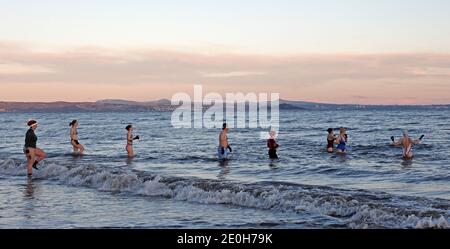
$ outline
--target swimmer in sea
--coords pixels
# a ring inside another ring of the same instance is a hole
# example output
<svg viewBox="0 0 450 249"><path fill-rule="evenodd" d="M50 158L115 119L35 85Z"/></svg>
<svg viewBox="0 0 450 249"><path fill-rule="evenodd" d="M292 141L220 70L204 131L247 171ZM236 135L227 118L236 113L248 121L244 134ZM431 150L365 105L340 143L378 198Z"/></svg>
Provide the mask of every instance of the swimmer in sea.
<svg viewBox="0 0 450 249"><path fill-rule="evenodd" d="M276 131L273 131L273 130L269 132L270 137L268 140L267 145L269 149L269 155L270 159L278 159L277 150L277 149L279 146L276 142L275 138L276 136Z"/></svg>
<svg viewBox="0 0 450 249"><path fill-rule="evenodd" d="M421 143L423 138L424 138L424 135L422 135L419 139L415 140L414 140L411 138L410 138L407 130L404 130L403 133L403 138L402 138L397 141L396 142L394 136L391 137L391 139L394 145L397 146L402 146L403 148L403 154L402 154L404 159L409 160L413 158L414 157L413 150L412 150L414 145L417 145Z"/></svg>
<svg viewBox="0 0 450 249"><path fill-rule="evenodd" d="M26 133L25 141L24 150L23 150L27 158L27 168L28 176L31 176L33 168L37 170L38 170L37 166L39 162L43 161L45 159L46 155L44 151L37 147L37 141L38 139L35 133L36 128L37 130L38 124L36 120L29 120L27 124L29 127L28 131Z"/></svg>
<svg viewBox="0 0 450 249"><path fill-rule="evenodd" d="M332 128L330 128L326 131L328 132L327 141L327 150L329 153L333 153L334 151L334 142L336 139L336 134L335 136L334 132Z"/></svg>
<svg viewBox="0 0 450 249"><path fill-rule="evenodd" d="M128 125L125 129L126 129L128 133L127 134L127 142L126 149L129 158L135 157L134 151L133 148L133 142L134 140L138 140L141 138L138 136L134 137L133 134L133 127L132 125Z"/></svg>
<svg viewBox="0 0 450 249"><path fill-rule="evenodd" d="M345 154L346 152L346 145L348 141L348 136L345 128L341 127L340 129L340 133L336 140L335 141L336 144L338 145L336 149L336 152L340 154Z"/></svg>
<svg viewBox="0 0 450 249"><path fill-rule="evenodd" d="M223 160L227 160L228 158L229 153L233 152L232 151L232 149L230 145L229 144L227 134L229 129L226 123L224 123L222 129L221 134L220 132L219 138L218 155L219 159Z"/></svg>
<svg viewBox="0 0 450 249"><path fill-rule="evenodd" d="M73 120L69 125L71 127L70 130L70 134L71 144L73 147L74 154L75 153L79 153L79 155L83 155L84 150L84 146L83 145L79 143L77 130L78 126L78 122L77 120Z"/></svg>

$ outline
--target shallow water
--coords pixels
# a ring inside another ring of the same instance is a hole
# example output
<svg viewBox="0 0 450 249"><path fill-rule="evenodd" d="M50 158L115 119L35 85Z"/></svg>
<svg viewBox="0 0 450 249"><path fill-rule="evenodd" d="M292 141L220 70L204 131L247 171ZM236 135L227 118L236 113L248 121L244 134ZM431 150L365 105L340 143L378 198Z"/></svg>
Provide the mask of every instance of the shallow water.
<svg viewBox="0 0 450 249"><path fill-rule="evenodd" d="M447 144L450 139L450 111L356 111L346 112L304 111L283 111L280 116L279 152L280 160L271 161L267 158L266 141L259 139L259 129L231 129L229 138L234 151L232 159L226 164L218 163L215 155L219 130L213 129L173 129L170 124L171 113L159 112L137 113L80 113L0 114L0 200L0 228L79 227L210 228L244 227L249 228L273 227L278 228L394 228L450 227L450 192L449 149ZM26 129L24 124L30 116L39 119L38 145L48 153L48 158L35 173L31 181L27 180L22 146ZM348 156L339 156L325 152L327 127L347 126L350 140ZM391 136L400 137L402 128L408 128L412 136L426 135L423 144L414 148L415 158L408 163L401 158L401 149L389 145ZM87 149L85 157L72 157L67 125L74 117L80 121L79 133L80 141ZM126 132L124 128L130 121L137 127L134 133L142 138L133 145L138 157L130 161L125 155Z"/></svg>

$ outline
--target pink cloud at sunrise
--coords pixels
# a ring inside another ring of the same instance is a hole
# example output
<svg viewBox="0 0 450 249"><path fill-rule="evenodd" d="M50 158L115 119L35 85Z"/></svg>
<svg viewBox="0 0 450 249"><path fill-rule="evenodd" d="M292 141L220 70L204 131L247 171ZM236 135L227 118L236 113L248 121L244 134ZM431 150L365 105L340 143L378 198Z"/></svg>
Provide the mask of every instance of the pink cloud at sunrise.
<svg viewBox="0 0 450 249"><path fill-rule="evenodd" d="M174 93L182 91L192 93L193 84L203 84L205 91L223 93L230 92L278 92L285 99L338 103L382 104L437 104L450 103L450 55L425 53L410 54L322 54L274 55L231 53L204 54L200 53L149 49L140 49L118 50L95 47L47 51L34 50L17 44L4 43L0 45L0 99L4 101L91 101L108 98L116 98L136 100L147 100L171 97Z"/></svg>
<svg viewBox="0 0 450 249"><path fill-rule="evenodd" d="M178 92L192 93L193 84L201 84L207 92L253 92L280 93L282 99L338 103L381 104L450 104L450 33L446 32L450 26L450 0L383 0L371 1L349 0L322 0L308 1L286 0L211 1L207 0L125 1L86 0L72 1L43 0L39 1L1 1L0 43L0 101L91 101L116 98L134 100L149 100L167 98Z"/></svg>

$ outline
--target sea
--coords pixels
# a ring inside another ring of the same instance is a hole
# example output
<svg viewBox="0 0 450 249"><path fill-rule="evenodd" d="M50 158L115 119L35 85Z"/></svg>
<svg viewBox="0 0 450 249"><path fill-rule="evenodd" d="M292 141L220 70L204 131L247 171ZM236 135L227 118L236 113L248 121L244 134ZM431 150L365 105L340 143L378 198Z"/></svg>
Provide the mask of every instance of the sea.
<svg viewBox="0 0 450 249"><path fill-rule="evenodd" d="M233 150L230 161L219 161L216 156L220 129L173 128L171 121L172 112L127 112L27 113L0 113L0 228L107 228L212 229L264 228L273 229L385 229L450 228L450 110L346 110L340 111L282 110L279 118L280 128L277 140L279 160L269 160L267 150L267 142L259 136L263 128L231 128L228 137ZM27 128L26 123L31 117L38 120L38 146L47 153L47 157L34 172L32 179L27 177L25 157L22 152ZM349 135L348 151L346 155L326 153L327 129L334 128L337 133L340 126L346 127ZM391 145L390 136L400 137L406 128L414 139L424 135L423 143L414 147L415 158L406 162L402 157L402 149ZM69 124L73 118L79 121L79 141L87 148L84 156L73 155L69 135ZM135 158L129 159L125 152L126 138L125 126L131 122L135 128L134 134L142 138L134 142Z"/></svg>

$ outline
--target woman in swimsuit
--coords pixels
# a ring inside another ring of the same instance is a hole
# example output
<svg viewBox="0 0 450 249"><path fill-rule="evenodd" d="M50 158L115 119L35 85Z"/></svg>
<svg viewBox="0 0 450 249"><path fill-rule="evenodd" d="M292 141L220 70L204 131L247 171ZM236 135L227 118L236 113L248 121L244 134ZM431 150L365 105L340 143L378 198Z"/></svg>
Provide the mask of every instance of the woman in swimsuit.
<svg viewBox="0 0 450 249"><path fill-rule="evenodd" d="M402 154L404 159L409 160L413 158L414 157L413 150L412 150L414 145L416 145L420 144L424 136L423 134L419 139L415 140L411 139L408 134L408 132L409 131L405 130L403 132L403 138L400 139L396 142L394 137L391 137L391 139L396 147L401 145L403 148L403 154Z"/></svg>
<svg viewBox="0 0 450 249"><path fill-rule="evenodd" d="M346 153L346 144L348 141L348 136L346 133L346 129L342 127L340 129L340 134L337 138L335 142L337 144L338 144L336 153L340 153L342 154Z"/></svg>
<svg viewBox="0 0 450 249"><path fill-rule="evenodd" d="M28 176L32 176L32 170L33 168L37 170L38 169L37 167L38 163L44 160L46 156L46 154L44 151L37 147L37 142L38 138L35 134L35 130L37 129L38 125L37 121L33 120L29 120L27 124L29 127L29 129L26 134L25 141L24 150L23 150L27 158L27 166Z"/></svg>
<svg viewBox="0 0 450 249"><path fill-rule="evenodd" d="M133 127L132 125L128 125L125 129L128 131L127 136L127 142L126 149L129 158L135 157L134 151L133 148L133 142L134 140L138 140L140 139L139 136L133 137Z"/></svg>
<svg viewBox="0 0 450 249"><path fill-rule="evenodd" d="M74 153L78 153L81 155L83 155L84 150L84 146L79 143L77 130L78 126L78 122L77 120L73 120L69 125L71 127L70 130L71 145L72 143Z"/></svg>
<svg viewBox="0 0 450 249"><path fill-rule="evenodd" d="M270 131L269 133L270 137L268 140L267 145L269 149L269 158L272 159L278 159L277 150L277 149L279 146L276 141L275 139L276 135L276 132L274 131Z"/></svg>
<svg viewBox="0 0 450 249"><path fill-rule="evenodd" d="M327 142L327 150L329 153L333 153L334 149L334 142L336 139L336 134L335 136L334 132L332 128L330 128L326 131L328 131Z"/></svg>

